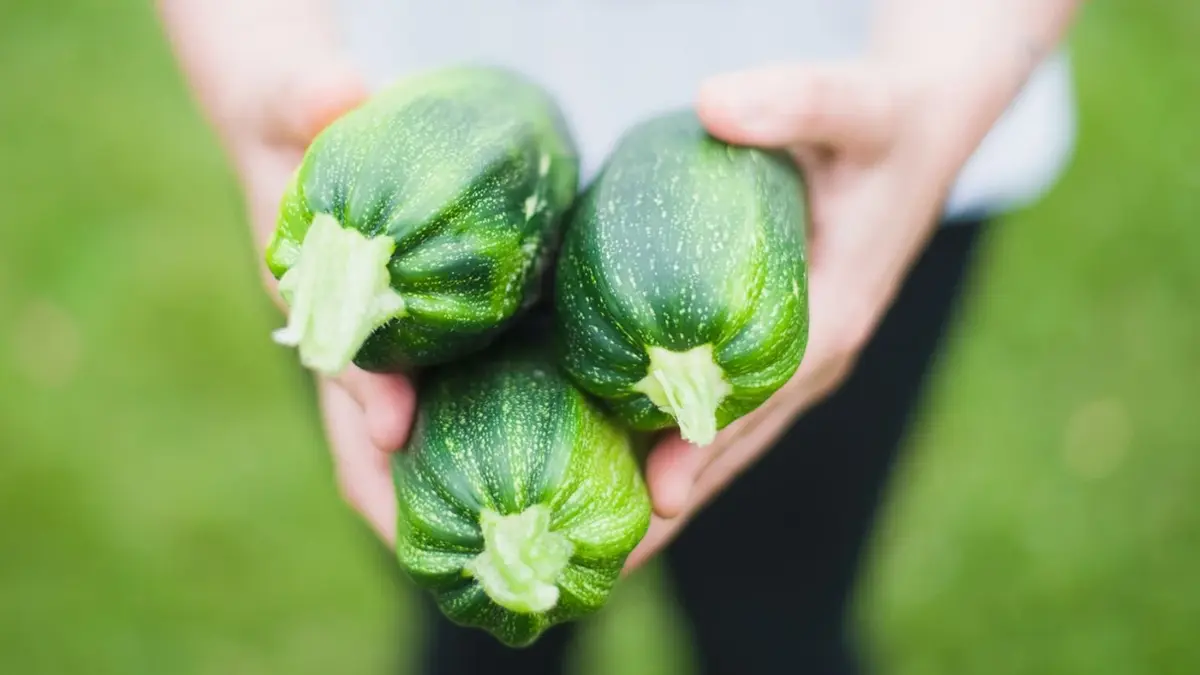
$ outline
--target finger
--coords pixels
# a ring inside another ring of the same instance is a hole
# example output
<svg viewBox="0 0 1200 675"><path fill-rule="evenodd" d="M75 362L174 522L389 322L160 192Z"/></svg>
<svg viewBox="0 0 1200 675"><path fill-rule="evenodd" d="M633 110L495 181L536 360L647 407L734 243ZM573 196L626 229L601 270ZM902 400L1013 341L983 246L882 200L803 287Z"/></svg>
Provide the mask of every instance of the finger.
<svg viewBox="0 0 1200 675"><path fill-rule="evenodd" d="M700 448L682 439L678 432L671 432L656 444L647 458L646 465L646 480L655 513L662 518L672 518L683 512L689 501L692 486L698 474L708 460L708 448Z"/></svg>
<svg viewBox="0 0 1200 675"><path fill-rule="evenodd" d="M867 69L853 66L781 65L720 75L705 82L700 90L697 112L710 133L729 142L768 147L790 147L803 144L826 145L847 149L870 150L883 148L891 137L896 116L895 105L881 77Z"/></svg>
<svg viewBox="0 0 1200 675"><path fill-rule="evenodd" d="M364 419L360 408L345 390L328 380L322 380L319 389L322 411L340 488L343 498L359 512L382 539L390 545L394 545L396 516L395 489L392 481L388 455L374 446L364 426Z"/></svg>
<svg viewBox="0 0 1200 675"><path fill-rule="evenodd" d="M405 375L371 373L351 365L333 380L339 387L349 395L365 416L365 427L373 444L381 450L388 452L399 450L406 441L416 407L416 393L411 378Z"/></svg>
<svg viewBox="0 0 1200 675"><path fill-rule="evenodd" d="M270 139L277 142L306 146L327 126L341 116L363 103L369 97L369 90L366 83L358 72L347 64L339 62L327 62L284 81L273 95L264 111L264 127Z"/></svg>
<svg viewBox="0 0 1200 675"><path fill-rule="evenodd" d="M654 506L654 513L647 533L627 559L622 574L628 574L640 567L670 542L701 506L713 498L747 468L788 427L795 414L787 413L778 399L771 399L753 414L741 418L724 429L713 443L703 448L698 448L682 441L677 432L670 434L654 448L647 460L646 475Z"/></svg>
<svg viewBox="0 0 1200 675"><path fill-rule="evenodd" d="M647 479L655 509L648 531L626 560L622 574L627 575L639 568L670 543L686 523L707 503L744 471L769 443L784 431L792 416L776 414L763 416L747 416L722 431L716 442L704 448L697 448L683 441L675 433L659 443L648 459Z"/></svg>
<svg viewBox="0 0 1200 675"><path fill-rule="evenodd" d="M653 447L647 458L645 472L646 480L655 513L663 518L674 518L683 513L694 501L693 489L698 476L731 444L737 442L746 426L755 422L754 414L737 420L722 430L712 442L701 448L682 439L678 431L670 431Z"/></svg>
<svg viewBox="0 0 1200 675"><path fill-rule="evenodd" d="M739 476L749 469L758 458L771 450L777 440L788 428L795 418L795 414L780 409L756 418L754 425L745 427L735 441L730 443L724 451L714 456L699 473L692 488L692 499L694 504L706 504L720 493Z"/></svg>

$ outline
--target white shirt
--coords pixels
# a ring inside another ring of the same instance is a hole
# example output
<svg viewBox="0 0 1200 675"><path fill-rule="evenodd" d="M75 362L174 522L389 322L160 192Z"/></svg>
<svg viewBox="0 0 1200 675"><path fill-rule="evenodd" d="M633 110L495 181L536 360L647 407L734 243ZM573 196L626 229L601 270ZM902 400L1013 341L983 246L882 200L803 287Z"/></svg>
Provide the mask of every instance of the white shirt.
<svg viewBox="0 0 1200 675"><path fill-rule="evenodd" d="M659 111L692 105L701 82L714 74L781 61L824 60L855 56L865 47L871 3L865 0L338 0L346 44L374 86L382 86L403 73L468 62L512 67L547 88L562 108L580 149L584 184L591 180L620 135L631 125ZM948 216L993 213L1032 202L1054 183L1070 156L1074 141L1074 111L1067 55L1058 52L1043 64L963 169L947 205Z"/></svg>

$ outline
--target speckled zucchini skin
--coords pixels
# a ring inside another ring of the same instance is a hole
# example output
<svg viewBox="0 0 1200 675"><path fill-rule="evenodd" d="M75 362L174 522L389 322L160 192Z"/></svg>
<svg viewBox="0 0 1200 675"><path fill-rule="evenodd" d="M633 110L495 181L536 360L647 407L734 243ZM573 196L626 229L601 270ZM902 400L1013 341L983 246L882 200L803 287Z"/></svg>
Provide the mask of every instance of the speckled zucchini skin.
<svg viewBox="0 0 1200 675"><path fill-rule="evenodd" d="M315 213L331 213L343 227L354 228L369 236L386 235L397 242L389 264L391 285L403 298L407 314L376 329L357 352L353 362L371 371L391 371L444 362L478 350L490 342L522 309L537 299L538 282L558 243L563 213L577 195L579 166L575 144L555 102L539 87L511 72L489 67L457 66L405 76L326 128L310 145L283 198L280 217L266 256L270 271L279 279L294 262Z"/></svg>
<svg viewBox="0 0 1200 675"><path fill-rule="evenodd" d="M801 362L808 336L806 241L807 211L803 178L790 158L754 148L731 146L710 136L690 110L663 114L631 128L620 140L597 178L580 198L569 220L556 274L555 302L564 341L564 368L579 386L604 400L632 428L649 431L670 427L674 421L633 386L647 376L649 346L682 351L709 344L732 389L715 412L718 429L758 407L792 376Z"/></svg>
<svg viewBox="0 0 1200 675"><path fill-rule="evenodd" d="M557 365L547 335L553 324L545 320L533 326L524 322L479 355L422 373L418 415L408 446L392 459L399 508L396 551L402 568L417 585L431 592L444 615L457 624L482 628L509 646L522 647L533 643L548 627L585 616L604 605L627 557L646 532L652 509L627 432L570 382ZM484 508L508 516L538 504L550 507L550 528L568 538L575 550L556 582L560 593L557 606L544 613L517 613L497 605L464 569L484 548L479 516Z"/></svg>

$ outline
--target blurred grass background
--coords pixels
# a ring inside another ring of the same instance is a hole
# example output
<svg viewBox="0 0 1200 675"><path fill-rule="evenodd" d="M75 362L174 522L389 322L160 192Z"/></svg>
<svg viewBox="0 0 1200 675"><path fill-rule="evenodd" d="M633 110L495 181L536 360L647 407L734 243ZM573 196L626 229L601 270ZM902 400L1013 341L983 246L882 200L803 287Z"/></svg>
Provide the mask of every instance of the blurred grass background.
<svg viewBox="0 0 1200 675"><path fill-rule="evenodd" d="M337 496L306 378L267 335L281 320L259 291L237 186L187 94L147 2L5 0L0 9L0 327L0 673L26 674L396 673L402 647L420 640L420 627L387 558ZM914 675L985 673L1192 674L1200 672L1200 511L1200 414L1200 61L1190 43L1200 32L1200 5L1190 0L1092 2L1073 37L1081 115L1080 148L1065 181L1042 203L996 229L963 318L897 482L860 595L859 621L886 672ZM688 673L687 634L653 568L631 580L592 625L575 658L582 673Z"/></svg>

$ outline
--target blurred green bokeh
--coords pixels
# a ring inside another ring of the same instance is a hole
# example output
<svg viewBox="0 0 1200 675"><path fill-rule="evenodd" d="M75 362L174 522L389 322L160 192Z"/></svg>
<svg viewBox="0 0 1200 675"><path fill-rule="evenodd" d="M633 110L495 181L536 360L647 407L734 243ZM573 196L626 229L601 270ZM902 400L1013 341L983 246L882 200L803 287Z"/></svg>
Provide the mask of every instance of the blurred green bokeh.
<svg viewBox="0 0 1200 675"><path fill-rule="evenodd" d="M403 673L403 647L420 641L421 631L387 557L337 495L307 378L267 336L281 320L260 291L237 185L191 101L147 3L92 0L5 0L0 12L0 306L0 672L24 675ZM1104 675L1199 673L1200 512L1193 500L1200 488L1200 66L1192 41L1200 32L1200 4L1190 0L1092 2L1073 37L1081 113L1080 148L1067 178L1045 201L995 230L964 315L893 490L861 593L859 618L884 672L918 675L1042 673ZM653 567L630 581L590 627L575 660L585 673L687 673L687 635Z"/></svg>

